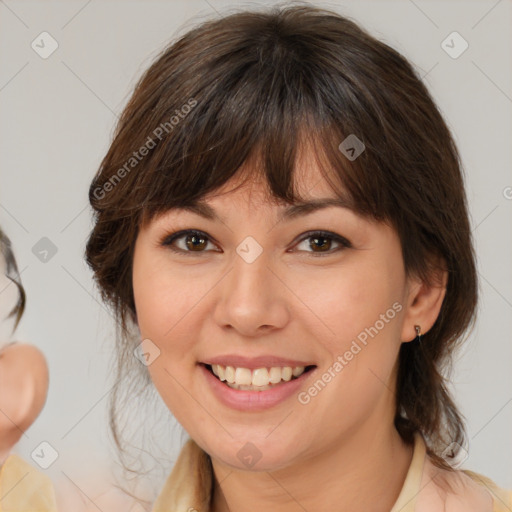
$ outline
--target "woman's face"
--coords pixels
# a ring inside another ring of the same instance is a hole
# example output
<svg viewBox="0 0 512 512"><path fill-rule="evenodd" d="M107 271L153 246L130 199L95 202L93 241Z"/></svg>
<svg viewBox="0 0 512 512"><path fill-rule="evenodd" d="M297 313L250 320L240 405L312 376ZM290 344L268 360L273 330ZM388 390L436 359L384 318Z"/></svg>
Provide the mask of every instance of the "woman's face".
<svg viewBox="0 0 512 512"><path fill-rule="evenodd" d="M414 339L414 320L407 313L416 284L406 279L399 238L392 227L363 218L345 207L336 206L296 212L294 216L280 218L287 207L266 201L262 184L253 183L231 193L232 182L222 189L229 193L203 199L219 219L214 221L189 210L170 210L141 229L137 238L133 264L133 284L138 323L148 358L150 376L165 403L192 438L217 461L242 469L270 470L301 462L331 448L357 431L373 435L375 431L392 425L395 407L394 388L395 365L401 342ZM300 192L306 199L336 198L312 158L299 166ZM267 383L270 377L279 382L264 390L234 390L204 368L209 361L221 364L219 374L241 382ZM288 381L290 370L283 367L312 366L316 368ZM186 234L170 241L171 234L190 229L202 232L198 235ZM331 237L315 233L327 230Z"/></svg>

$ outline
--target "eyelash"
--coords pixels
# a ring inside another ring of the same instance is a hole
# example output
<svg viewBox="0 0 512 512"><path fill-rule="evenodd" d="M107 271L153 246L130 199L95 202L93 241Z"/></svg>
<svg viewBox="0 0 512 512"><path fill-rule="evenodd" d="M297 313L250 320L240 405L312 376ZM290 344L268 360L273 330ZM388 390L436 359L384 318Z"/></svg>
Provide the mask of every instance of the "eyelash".
<svg viewBox="0 0 512 512"><path fill-rule="evenodd" d="M304 234L295 245L297 245L306 240L314 238L324 238L332 240L338 243L340 247L323 252L304 251L309 253L315 257L327 256L347 248L353 247L349 240L341 236L331 232L319 230L320 231L309 231ZM188 235L195 235L205 239L208 242L214 243L209 238L207 234L201 231L191 229L189 230L182 230L170 235L166 236L161 243L161 245L167 247L174 252L187 255L187 256L207 252L206 250L200 251L192 251L179 249L172 245L176 241Z"/></svg>

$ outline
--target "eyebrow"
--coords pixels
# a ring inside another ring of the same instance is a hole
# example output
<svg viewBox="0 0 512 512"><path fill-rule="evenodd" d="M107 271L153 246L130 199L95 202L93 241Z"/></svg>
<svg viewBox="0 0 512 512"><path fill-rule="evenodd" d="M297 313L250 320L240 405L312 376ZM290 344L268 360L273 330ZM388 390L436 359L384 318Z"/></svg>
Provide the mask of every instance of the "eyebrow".
<svg viewBox="0 0 512 512"><path fill-rule="evenodd" d="M289 220L312 213L319 210L331 207L339 207L352 210L354 209L353 204L346 200L341 198L317 198L305 201L298 202L286 207L279 216L279 221L285 220ZM187 210L212 221L219 220L223 221L214 208L203 201L197 200L190 204L177 207L177 209Z"/></svg>

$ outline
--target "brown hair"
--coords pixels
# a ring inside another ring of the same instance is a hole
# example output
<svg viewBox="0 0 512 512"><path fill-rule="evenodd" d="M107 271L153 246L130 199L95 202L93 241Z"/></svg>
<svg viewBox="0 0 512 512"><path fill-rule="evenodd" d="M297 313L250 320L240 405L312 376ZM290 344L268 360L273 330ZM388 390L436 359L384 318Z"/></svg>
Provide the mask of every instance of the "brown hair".
<svg viewBox="0 0 512 512"><path fill-rule="evenodd" d="M429 453L438 467L450 469L441 451L453 441L463 446L466 434L463 420L445 385L445 372L451 368L451 354L474 319L477 296L476 272L460 158L451 133L423 82L405 57L339 14L305 4L274 7L265 11L239 12L204 22L165 48L141 78L119 121L113 140L88 193L96 220L86 247L86 257L105 301L112 306L122 331L118 341L118 377L111 404L111 424L116 442L121 449L116 422L118 392L123 376L132 382L136 339L128 327L137 325L132 286L132 257L139 226L170 208L188 205L227 182L243 167L248 179L260 173L276 198L292 203L298 199L293 178L297 155L306 142L311 144L327 178L338 194L348 195L355 211L372 219L391 223L400 237L406 271L429 282L435 273L434 260L440 257L449 274L446 294L440 314L431 330L422 336L422 343L403 343L399 352L395 425L405 442L412 443L414 431L423 433ZM366 148L355 160L338 148L348 135L355 135Z"/></svg>
<svg viewBox="0 0 512 512"><path fill-rule="evenodd" d="M22 284L17 265L12 248L12 245L10 240L0 227L0 253L5 261L5 276L17 287L18 293L18 298L16 303L8 315L8 318L15 316L15 322L12 330L15 331L24 312L26 303L26 296L24 288Z"/></svg>

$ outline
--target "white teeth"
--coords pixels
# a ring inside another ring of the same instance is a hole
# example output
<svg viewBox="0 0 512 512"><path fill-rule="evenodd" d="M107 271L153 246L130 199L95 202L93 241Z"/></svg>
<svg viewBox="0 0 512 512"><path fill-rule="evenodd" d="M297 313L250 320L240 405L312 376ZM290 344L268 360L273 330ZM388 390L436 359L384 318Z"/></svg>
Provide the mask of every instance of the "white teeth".
<svg viewBox="0 0 512 512"><path fill-rule="evenodd" d="M226 380L225 371L224 367L223 367L219 365L213 365L215 366L217 370L217 374L222 382Z"/></svg>
<svg viewBox="0 0 512 512"><path fill-rule="evenodd" d="M291 380L293 369L290 367L284 367L282 370L282 379L286 381L287 381Z"/></svg>
<svg viewBox="0 0 512 512"><path fill-rule="evenodd" d="M225 375L226 381L230 383L234 383L235 381L235 370L233 367L229 366L228 365L225 369ZM221 365L217 365L217 367L219 366Z"/></svg>
<svg viewBox="0 0 512 512"><path fill-rule="evenodd" d="M297 377L301 375L304 371L304 367L294 367L292 373L293 376Z"/></svg>
<svg viewBox="0 0 512 512"><path fill-rule="evenodd" d="M281 368L277 367L272 367L271 369L270 367L269 378L270 382L274 384L280 382L281 380Z"/></svg>
<svg viewBox="0 0 512 512"><path fill-rule="evenodd" d="M239 385L251 385L252 383L252 379L251 370L250 370L246 368L239 368L237 367L235 371L235 383Z"/></svg>
<svg viewBox="0 0 512 512"><path fill-rule="evenodd" d="M269 384L269 374L267 369L265 368L259 368L252 371L252 385L255 386L264 386Z"/></svg>
<svg viewBox="0 0 512 512"><path fill-rule="evenodd" d="M224 366L216 364L211 365L213 373L222 381L226 381L229 386L236 389L259 390L269 389L272 385L277 384L282 380L286 381L290 381L293 377L297 378L305 372L305 367L284 367L258 368L251 371L250 369L241 367Z"/></svg>

